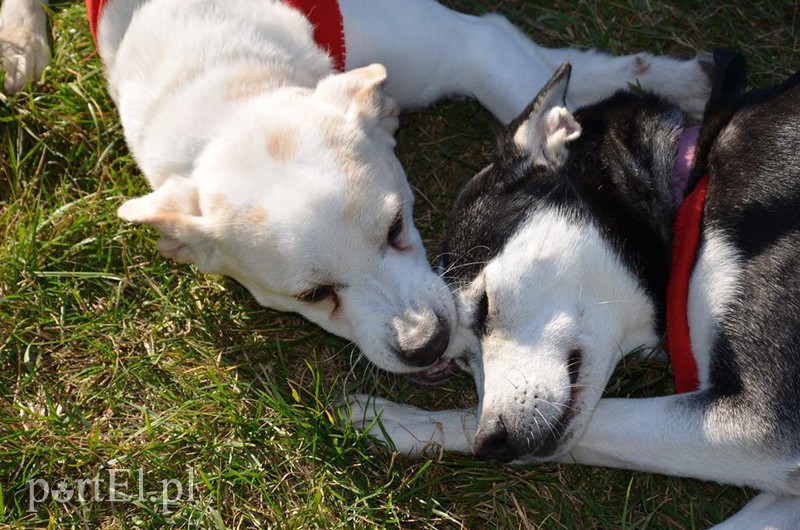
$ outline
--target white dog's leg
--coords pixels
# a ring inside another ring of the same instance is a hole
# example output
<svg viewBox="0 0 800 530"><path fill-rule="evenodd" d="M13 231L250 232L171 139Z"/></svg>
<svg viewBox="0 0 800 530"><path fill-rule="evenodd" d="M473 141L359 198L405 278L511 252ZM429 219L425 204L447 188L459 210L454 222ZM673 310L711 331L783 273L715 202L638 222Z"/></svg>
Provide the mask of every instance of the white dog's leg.
<svg viewBox="0 0 800 530"><path fill-rule="evenodd" d="M478 426L475 411L456 410L430 411L407 405L403 405L381 398L362 395L354 395L349 397L343 413L357 429L367 429L371 436L394 447L397 451L410 457L434 456L444 452L452 452L466 454L473 454L474 437Z"/></svg>
<svg viewBox="0 0 800 530"><path fill-rule="evenodd" d="M800 494L800 462L782 455L780 446L773 442L766 422L753 417L750 411L719 405L704 405L702 396L685 394L681 395L643 399L604 399L600 401L584 433L571 452L562 457L563 461L599 466L619 468L716 481L724 484L745 485L770 492L789 495Z"/></svg>
<svg viewBox="0 0 800 530"><path fill-rule="evenodd" d="M552 49L545 52L558 62L569 61L573 67L568 94L570 106L577 107L591 103L620 89L631 85L654 92L678 105L694 118L698 119L702 117L711 89L711 80L710 76L713 63L710 59L704 63L701 59L681 60L644 53L622 56L613 56L602 52L565 49Z"/></svg>
<svg viewBox="0 0 800 530"><path fill-rule="evenodd" d="M47 32L46 14L42 7L48 5L48 0L5 0L0 8L0 57L2 61L2 69L6 72L4 87L6 93L13 93L20 89L29 81L39 77L50 61L50 53Z"/></svg>
<svg viewBox="0 0 800 530"><path fill-rule="evenodd" d="M792 497L780 496L763 493L754 498L740 511L735 515L717 526L713 527L713 530L797 530L800 526L800 497Z"/></svg>
<svg viewBox="0 0 800 530"><path fill-rule="evenodd" d="M644 54L615 57L600 52L569 49L548 49L538 46L503 17L496 15L478 17L461 14L429 0L340 0L345 30L348 69L378 62L385 64L389 73L388 91L404 108L425 106L442 97L455 95L475 97L502 122L508 123L520 113L562 63L568 60L573 63L573 75L568 97L572 105L579 106L598 100L631 83L637 83L671 98L694 116L701 114L710 91L710 80L699 61L681 61Z"/></svg>

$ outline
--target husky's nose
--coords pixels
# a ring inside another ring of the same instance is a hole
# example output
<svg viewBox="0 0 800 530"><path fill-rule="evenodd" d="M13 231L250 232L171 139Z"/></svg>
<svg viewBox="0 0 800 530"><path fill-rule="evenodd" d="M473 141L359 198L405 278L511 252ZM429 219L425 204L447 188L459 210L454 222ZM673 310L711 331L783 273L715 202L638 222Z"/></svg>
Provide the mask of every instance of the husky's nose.
<svg viewBox="0 0 800 530"><path fill-rule="evenodd" d="M435 363L446 351L450 340L450 330L448 325L439 317L436 328L424 342L425 343L409 348L405 348L401 350L401 354L406 361L411 364L418 367L426 367Z"/></svg>
<svg viewBox="0 0 800 530"><path fill-rule="evenodd" d="M516 456L511 446L508 432L501 416L498 415L481 422L478 429L475 440L475 452L478 457L484 460L503 462L508 462L514 459Z"/></svg>

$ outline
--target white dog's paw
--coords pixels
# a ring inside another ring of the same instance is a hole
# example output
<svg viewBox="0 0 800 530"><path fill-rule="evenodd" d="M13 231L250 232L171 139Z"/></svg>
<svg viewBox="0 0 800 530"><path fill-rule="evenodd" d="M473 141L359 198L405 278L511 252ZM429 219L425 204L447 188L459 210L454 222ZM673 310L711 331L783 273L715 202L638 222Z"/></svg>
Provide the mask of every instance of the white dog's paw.
<svg viewBox="0 0 800 530"><path fill-rule="evenodd" d="M572 107L576 108L596 102L612 94L618 90L638 86L645 90L652 91L676 104L692 117L697 119L701 118L712 89L713 63L704 58L696 58L692 60L683 60L644 53L621 56L614 56L598 51L581 51L570 49L546 50L554 64L559 64L567 60L571 62L573 66L569 90L567 96Z"/></svg>
<svg viewBox="0 0 800 530"><path fill-rule="evenodd" d="M388 445L398 452L413 458L440 456L444 450L470 454L477 423L474 412L457 410L429 411L412 406L399 404L382 398L357 394L348 397L347 401L342 407L342 417L348 420L358 429L365 430L373 437Z"/></svg>
<svg viewBox="0 0 800 530"><path fill-rule="evenodd" d="M679 106L692 117L698 120L702 117L712 89L712 79L714 68L713 60L703 55L691 60L680 60L667 57L660 57L643 53L636 56L633 64L634 76L643 88L654 91Z"/></svg>
<svg viewBox="0 0 800 530"><path fill-rule="evenodd" d="M41 16L25 17L18 19L0 20L0 57L5 75L4 89L6 93L13 93L21 89L28 81L38 79L50 61L50 52L47 34L46 20L42 12Z"/></svg>
<svg viewBox="0 0 800 530"><path fill-rule="evenodd" d="M345 416L358 430L367 430L372 437L388 445L397 451L410 457L418 458L430 454L439 453L441 445L441 436L437 436L437 427L434 421L426 415L426 411L407 405L403 405L378 397L357 394L349 396L345 408Z"/></svg>

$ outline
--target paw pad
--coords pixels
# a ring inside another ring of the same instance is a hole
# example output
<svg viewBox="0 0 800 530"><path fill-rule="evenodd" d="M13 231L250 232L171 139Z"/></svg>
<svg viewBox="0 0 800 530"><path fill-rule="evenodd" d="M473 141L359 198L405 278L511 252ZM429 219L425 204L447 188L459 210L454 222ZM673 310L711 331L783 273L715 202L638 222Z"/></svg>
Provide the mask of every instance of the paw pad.
<svg viewBox="0 0 800 530"><path fill-rule="evenodd" d="M643 74L649 69L651 64L648 60L641 56L636 56L634 63L634 70L637 75Z"/></svg>

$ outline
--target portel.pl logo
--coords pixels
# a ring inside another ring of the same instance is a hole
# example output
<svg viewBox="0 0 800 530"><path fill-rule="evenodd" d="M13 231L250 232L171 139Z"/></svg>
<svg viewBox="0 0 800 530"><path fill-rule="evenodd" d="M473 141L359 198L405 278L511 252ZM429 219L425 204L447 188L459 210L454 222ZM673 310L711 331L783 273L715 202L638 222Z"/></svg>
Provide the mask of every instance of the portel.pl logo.
<svg viewBox="0 0 800 530"><path fill-rule="evenodd" d="M64 478L51 482L40 478L28 480L28 512L36 512L39 505L45 502L52 501L62 504L84 504L94 502L127 503L148 503L154 505L155 509L165 514L171 513L182 505L194 502L194 468L188 467L184 479L164 479L156 482L161 484L156 490L145 491L145 475L142 468L133 470L109 468L91 478L68 479Z"/></svg>

